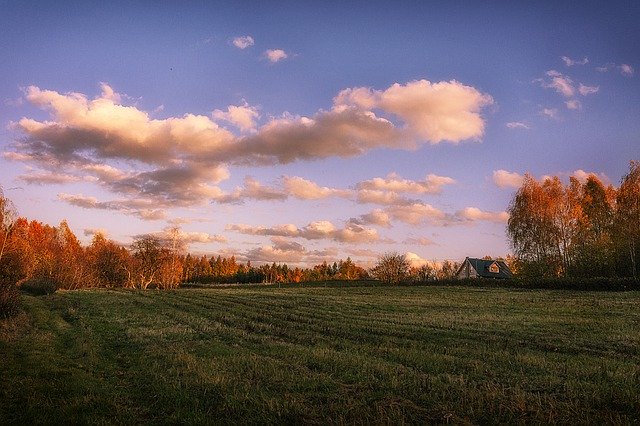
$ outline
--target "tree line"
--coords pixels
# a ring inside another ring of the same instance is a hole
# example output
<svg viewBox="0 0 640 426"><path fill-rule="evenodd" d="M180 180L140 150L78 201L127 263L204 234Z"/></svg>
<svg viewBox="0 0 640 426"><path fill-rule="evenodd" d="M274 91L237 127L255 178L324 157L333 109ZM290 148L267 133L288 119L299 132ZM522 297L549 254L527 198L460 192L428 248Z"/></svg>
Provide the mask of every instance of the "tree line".
<svg viewBox="0 0 640 426"><path fill-rule="evenodd" d="M438 267L434 265L411 266L404 256L397 255L396 260L401 260L401 266L390 280L384 255L371 271L357 265L349 258L331 263L326 262L307 268L291 267L286 264L269 263L255 266L249 262L238 262L234 256L229 257L185 254L185 245L181 239L179 228L173 228L161 237L156 235L137 236L129 247L125 247L97 232L88 246L83 246L65 220L57 226L53 226L18 216L10 200L4 196L0 186L0 282L16 284L24 288L39 287L44 290L89 288L94 287L153 288L166 289L175 288L184 283L257 283L312 282L334 280L348 280L379 279L383 281L425 281L452 277L456 267L455 263L447 261Z"/></svg>
<svg viewBox="0 0 640 426"><path fill-rule="evenodd" d="M266 283L332 280L355 280L369 278L368 271L357 265L349 258L329 264L325 262L310 268L289 267L285 264L267 264L255 266L248 262L238 262L235 257L207 256L196 256L183 253L184 244L177 238L162 238L152 235L138 236L128 248L108 239L101 233L96 234L88 246L83 246L64 220L56 227L20 217L8 227L3 227L1 236L4 247L0 260L0 280L28 286L32 283L47 283L61 289L74 289L92 287L154 288L165 289L175 288L186 282L195 283Z"/></svg>
<svg viewBox="0 0 640 426"><path fill-rule="evenodd" d="M638 267L640 258L640 161L631 161L629 171L622 179L618 189L611 185L605 186L597 176L591 174L583 184L572 176L567 186L557 177L546 178L541 182L526 174L522 185L514 196L509 207L510 216L507 229L517 261L517 269L521 275L535 277L629 277L638 278Z"/></svg>

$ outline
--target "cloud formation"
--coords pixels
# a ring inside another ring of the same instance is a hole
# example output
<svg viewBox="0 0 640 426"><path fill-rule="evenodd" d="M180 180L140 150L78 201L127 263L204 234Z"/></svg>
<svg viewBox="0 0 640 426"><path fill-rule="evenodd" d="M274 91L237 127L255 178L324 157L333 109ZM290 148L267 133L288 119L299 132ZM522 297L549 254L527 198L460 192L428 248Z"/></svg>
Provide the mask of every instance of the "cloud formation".
<svg viewBox="0 0 640 426"><path fill-rule="evenodd" d="M72 194L60 193L57 198L71 205L82 208L89 209L107 210L120 212L136 216L143 220L161 220L167 218L163 210L154 208L154 204L146 200L139 199L129 200L121 200L102 202L96 198L79 194L74 195Z"/></svg>
<svg viewBox="0 0 640 426"><path fill-rule="evenodd" d="M102 228L85 228L83 231L83 235L88 237L92 237L98 234L100 234L106 237L107 233L106 229Z"/></svg>
<svg viewBox="0 0 640 426"><path fill-rule="evenodd" d="M404 205L394 205L389 207L384 211L393 219L415 226L428 223L436 225L440 225L449 219L445 213L429 204L418 202Z"/></svg>
<svg viewBox="0 0 640 426"><path fill-rule="evenodd" d="M232 40L232 44L236 47L240 49L245 49L254 45L254 40L252 36L247 35L245 36L240 36L236 37Z"/></svg>
<svg viewBox="0 0 640 426"><path fill-rule="evenodd" d="M438 194L442 192L442 187L445 185L455 184L455 180L449 177L432 174L427 175L425 179L421 181L414 181L401 178L397 173L391 173L384 178L376 178L358 183L355 187L359 190L376 191L391 191L397 193L430 194Z"/></svg>
<svg viewBox="0 0 640 426"><path fill-rule="evenodd" d="M391 227L391 221L390 217L388 213L381 209L375 209L369 213L363 214L356 218L351 218L348 222L360 225L374 225L384 227Z"/></svg>
<svg viewBox="0 0 640 426"><path fill-rule="evenodd" d="M289 56L284 50L280 49L269 49L265 51L265 55L268 60L272 63L276 63L287 58Z"/></svg>
<svg viewBox="0 0 640 426"><path fill-rule="evenodd" d="M498 187L503 188L519 188L522 184L525 177L515 172L510 172L502 169L500 170L495 170L493 173L493 181Z"/></svg>
<svg viewBox="0 0 640 426"><path fill-rule="evenodd" d="M581 95L584 96L597 93L599 90L599 86L587 86L580 83L578 90Z"/></svg>
<svg viewBox="0 0 640 426"><path fill-rule="evenodd" d="M588 63L589 61L587 57L583 57L583 59L581 60L576 60L566 56L562 56L561 58L567 67L569 67L577 65L584 65Z"/></svg>
<svg viewBox="0 0 640 426"><path fill-rule="evenodd" d="M416 80L403 85L396 83L383 91L362 87L347 89L340 92L333 101L337 110L352 107L367 111L378 109L394 115L402 120L411 134L432 143L437 143L445 140L456 142L468 139L480 138L484 132L484 121L480 115L481 108L494 103L492 97L473 88L454 81L433 83L426 80Z"/></svg>
<svg viewBox="0 0 640 426"><path fill-rule="evenodd" d="M560 119L560 115L558 109L554 108L548 108L544 107L540 112L540 114L549 119L555 120L559 120Z"/></svg>
<svg viewBox="0 0 640 426"><path fill-rule="evenodd" d="M468 207L456 213L457 216L465 220L470 221L486 221L498 223L505 223L509 220L509 215L506 211L500 212L492 212L484 211L478 208L474 207Z"/></svg>
<svg viewBox="0 0 640 426"><path fill-rule="evenodd" d="M28 173L20 175L17 179L28 184L44 185L55 184L64 184L78 182L83 180L77 176L49 171L35 172L31 171Z"/></svg>
<svg viewBox="0 0 640 426"><path fill-rule="evenodd" d="M555 70L549 70L546 74L549 78L548 80L542 79L538 80L542 87L554 89L558 93L566 97L571 97L575 95L575 90L574 85L572 79L565 75Z"/></svg>
<svg viewBox="0 0 640 426"><path fill-rule="evenodd" d="M542 78L534 80L544 88L550 88L554 90L565 98L565 106L570 110L581 110L582 106L581 102L575 98L578 94L586 96L599 92L599 86L588 86L582 83L578 83L577 87L571 78L555 70L551 70L546 73L547 78ZM544 108L540 113L549 118L556 119L560 119L557 110L550 108ZM578 65L582 65L583 63L573 61L566 57L563 57L567 66ZM585 57L584 63L589 62Z"/></svg>
<svg viewBox="0 0 640 426"><path fill-rule="evenodd" d="M403 242L406 244L414 245L425 246L435 245L436 243L430 239L425 237L418 237L420 238L410 237L412 238L408 238Z"/></svg>
<svg viewBox="0 0 640 426"><path fill-rule="evenodd" d="M523 122L508 122L507 124L506 122L506 127L510 129L524 129L528 130L531 129L530 125L527 124Z"/></svg>
<svg viewBox="0 0 640 426"><path fill-rule="evenodd" d="M384 90L357 87L339 92L330 110L320 110L311 117L284 116L272 119L258 128L258 109L245 103L211 111L211 116L186 113L180 117L157 118L135 105L123 105L132 98L117 92L105 82L101 84L101 93L92 100L82 93L62 93L30 86L24 90L26 100L49 113L49 121L24 117L11 126L21 135L13 142L13 150L2 153L5 159L24 162L38 169L24 176L24 181L31 183L67 183L78 181L92 182L123 198L117 200L92 203L95 208L118 205L118 211L145 217L161 217L160 213L142 214L135 203L142 198L158 212L168 208L201 205L211 200L233 202L245 197L256 199L284 199L289 196L301 199L320 199L330 197L353 197L361 201L387 205L410 202L399 193L437 194L443 185L454 183L451 178L429 175L422 181L411 181L392 175L363 183L363 187L380 189L359 189L357 195L350 190L322 187L302 178L285 177L282 187L269 192L254 181L245 181L245 187L227 195L216 185L229 177L229 166L287 164L295 161L358 156L376 148L399 149L414 149L423 143L454 142L481 137L484 131L481 109L494 101L490 96L455 81L434 83L420 79L404 84L395 84ZM227 123L241 131L239 135L217 123ZM127 198L133 206L124 208Z"/></svg>
<svg viewBox="0 0 640 426"><path fill-rule="evenodd" d="M256 129L256 121L260 116L258 112L258 108L251 106L244 102L243 105L235 106L232 105L227 107L227 111L224 111L217 109L212 112L212 117L216 120L220 120L228 122L235 126L242 131L251 131Z"/></svg>
<svg viewBox="0 0 640 426"><path fill-rule="evenodd" d="M164 241L171 242L174 238L180 243L188 245L198 243L204 244L216 242L219 243L227 243L227 238L221 235L216 235L203 232L184 231L178 228L167 228L161 232L153 234Z"/></svg>
<svg viewBox="0 0 640 426"><path fill-rule="evenodd" d="M631 76L634 74L634 70L632 66L627 64L621 64L618 68L622 74L627 76Z"/></svg>
<svg viewBox="0 0 640 426"><path fill-rule="evenodd" d="M246 176L244 180L244 187L238 187L231 193L227 194L220 192L220 194L212 198L221 203L242 203L246 200L271 201L283 201L287 199L288 195L278 188L269 187L264 185L251 176Z"/></svg>
<svg viewBox="0 0 640 426"><path fill-rule="evenodd" d="M316 183L300 177L296 177L284 176L284 189L286 193L295 198L306 200L313 200L324 199L330 197L344 197L349 196L350 192L348 190L344 190L320 186Z"/></svg>
<svg viewBox="0 0 640 426"><path fill-rule="evenodd" d="M348 222L344 228L336 228L330 221L316 221L309 224L302 228L299 228L292 224L278 225L273 227L253 226L242 224L229 224L226 229L248 235L255 235L281 237L297 237L309 240L331 240L343 243L372 243L378 241L380 238L376 230L372 228L368 228L352 222Z"/></svg>
<svg viewBox="0 0 640 426"><path fill-rule="evenodd" d="M634 73L634 69L631 65L627 64L623 64L617 65L614 63L608 63L595 69L600 72L607 72L610 70L616 70L620 72L624 76L631 77Z"/></svg>
<svg viewBox="0 0 640 426"><path fill-rule="evenodd" d="M587 172L581 169L578 169L571 173L571 176L577 179L580 183L584 184L590 176L594 176L602 182L606 184L612 182L607 175L603 173Z"/></svg>
<svg viewBox="0 0 640 426"><path fill-rule="evenodd" d="M281 237L271 237L271 245L263 245L259 247L248 250L244 253L236 254L240 259L257 263L285 262L289 264L304 264L308 266L319 264L325 261L335 261L340 252L335 248L330 247L319 250L308 250L300 243Z"/></svg>
<svg viewBox="0 0 640 426"><path fill-rule="evenodd" d="M565 101L565 106L566 104L567 109L572 110L579 110L583 107L582 106L581 102L575 99L573 99Z"/></svg>

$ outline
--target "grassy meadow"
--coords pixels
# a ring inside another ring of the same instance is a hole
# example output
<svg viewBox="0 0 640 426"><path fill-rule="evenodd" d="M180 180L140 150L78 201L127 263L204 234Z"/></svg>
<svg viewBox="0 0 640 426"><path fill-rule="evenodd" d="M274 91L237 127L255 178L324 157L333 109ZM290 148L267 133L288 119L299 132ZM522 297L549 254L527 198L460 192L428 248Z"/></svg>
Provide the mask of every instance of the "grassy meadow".
<svg viewBox="0 0 640 426"><path fill-rule="evenodd" d="M0 324L0 424L61 423L139 424L168 423L438 423L637 423L640 419L640 292L590 292L458 287L260 287L256 286L166 291L98 290L66 291L47 296L22 296L23 313Z"/></svg>

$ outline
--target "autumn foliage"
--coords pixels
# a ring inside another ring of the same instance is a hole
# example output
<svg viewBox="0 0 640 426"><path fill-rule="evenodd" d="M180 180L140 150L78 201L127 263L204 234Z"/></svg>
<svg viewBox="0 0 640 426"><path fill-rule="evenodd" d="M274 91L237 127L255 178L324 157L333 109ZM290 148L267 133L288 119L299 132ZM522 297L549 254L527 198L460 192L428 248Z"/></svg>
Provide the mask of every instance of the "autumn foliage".
<svg viewBox="0 0 640 426"><path fill-rule="evenodd" d="M526 276L553 277L638 277L640 233L640 162L631 161L629 173L623 177L620 187L606 186L593 174L583 183L572 177L566 186L556 177L548 178L541 182L528 175L513 199L509 208L510 218L508 224L508 231L521 273Z"/></svg>
<svg viewBox="0 0 640 426"><path fill-rule="evenodd" d="M170 229L163 238L153 235L142 235L136 238L129 247L124 247L97 233L89 246L84 247L64 220L55 227L33 220L18 218L9 200L0 193L0 207L4 207L3 225L0 229L0 280L13 288L7 291L7 300L12 300L16 283L20 288L33 294L47 294L60 289L72 289L96 287L153 288L165 289L176 288L185 282L198 283L262 283L297 282L331 280L355 280L368 277L368 271L354 264L350 258L329 264L325 262L310 268L292 268L285 264L266 264L258 266L237 262L235 257L224 258L219 256L194 256L187 254L178 229Z"/></svg>

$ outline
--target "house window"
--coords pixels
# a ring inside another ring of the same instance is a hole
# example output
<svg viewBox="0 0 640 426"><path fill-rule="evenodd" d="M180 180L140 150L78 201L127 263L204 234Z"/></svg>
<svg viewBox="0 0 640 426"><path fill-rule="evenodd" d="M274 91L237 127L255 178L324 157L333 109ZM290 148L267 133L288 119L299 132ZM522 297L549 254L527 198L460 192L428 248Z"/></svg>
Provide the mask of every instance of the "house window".
<svg viewBox="0 0 640 426"><path fill-rule="evenodd" d="M500 272L499 269L499 265L498 267L497 263L492 263L489 267L489 271L492 273L496 273L496 274Z"/></svg>

